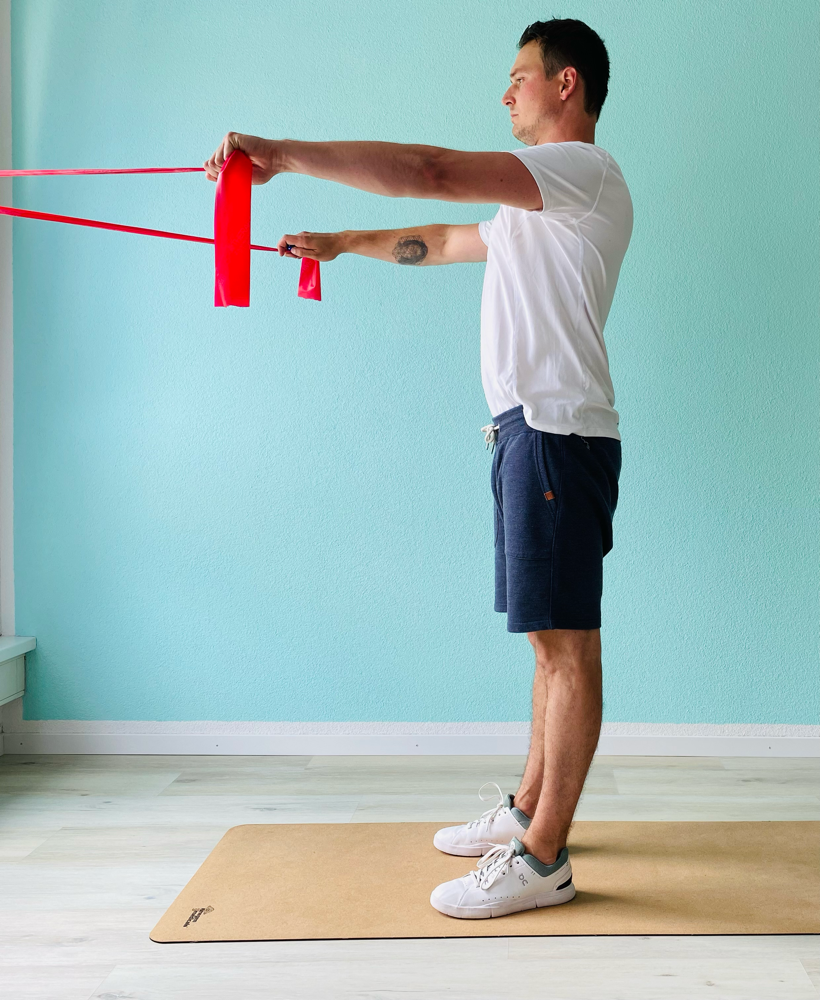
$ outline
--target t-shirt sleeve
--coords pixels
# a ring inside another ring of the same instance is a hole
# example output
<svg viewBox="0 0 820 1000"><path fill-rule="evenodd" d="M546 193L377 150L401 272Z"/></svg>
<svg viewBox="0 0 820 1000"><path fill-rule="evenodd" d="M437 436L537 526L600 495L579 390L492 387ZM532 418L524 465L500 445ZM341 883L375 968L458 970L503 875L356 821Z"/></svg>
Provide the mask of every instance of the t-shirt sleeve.
<svg viewBox="0 0 820 1000"><path fill-rule="evenodd" d="M493 220L484 220L478 223L478 231L481 238L486 245L489 246L490 232Z"/></svg>
<svg viewBox="0 0 820 1000"><path fill-rule="evenodd" d="M545 143L511 151L524 163L537 183L542 198L543 206L541 210L532 210L539 214L548 213L574 216L583 215L592 210L600 193L607 168L607 158L596 155L574 143Z"/></svg>

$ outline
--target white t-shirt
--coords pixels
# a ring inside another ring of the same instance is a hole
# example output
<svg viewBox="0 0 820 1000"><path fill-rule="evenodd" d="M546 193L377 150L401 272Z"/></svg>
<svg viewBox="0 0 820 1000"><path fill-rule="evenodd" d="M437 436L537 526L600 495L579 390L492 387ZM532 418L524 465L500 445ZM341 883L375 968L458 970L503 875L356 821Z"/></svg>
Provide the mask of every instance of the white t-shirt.
<svg viewBox="0 0 820 1000"><path fill-rule="evenodd" d="M492 417L521 404L526 422L534 428L555 433L620 438L603 332L619 273L632 234L633 212L630 194L618 165L604 149L583 141L542 144L512 151L529 168L542 194L543 208L533 211L502 205L493 219L479 222L479 234L488 247L481 306L481 374L486 398Z"/></svg>

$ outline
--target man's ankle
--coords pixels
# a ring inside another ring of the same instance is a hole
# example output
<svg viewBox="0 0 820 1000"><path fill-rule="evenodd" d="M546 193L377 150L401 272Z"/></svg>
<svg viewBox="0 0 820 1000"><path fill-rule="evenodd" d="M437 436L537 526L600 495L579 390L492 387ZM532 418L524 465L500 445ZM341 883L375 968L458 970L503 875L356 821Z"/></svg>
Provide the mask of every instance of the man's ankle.
<svg viewBox="0 0 820 1000"><path fill-rule="evenodd" d="M530 819L534 817L538 802L538 796L528 795L526 791L519 790L513 797L513 806L521 811L526 816Z"/></svg>
<svg viewBox="0 0 820 1000"><path fill-rule="evenodd" d="M554 844L532 843L525 836L521 841L527 852L545 865L551 865L555 863L564 845L557 846Z"/></svg>

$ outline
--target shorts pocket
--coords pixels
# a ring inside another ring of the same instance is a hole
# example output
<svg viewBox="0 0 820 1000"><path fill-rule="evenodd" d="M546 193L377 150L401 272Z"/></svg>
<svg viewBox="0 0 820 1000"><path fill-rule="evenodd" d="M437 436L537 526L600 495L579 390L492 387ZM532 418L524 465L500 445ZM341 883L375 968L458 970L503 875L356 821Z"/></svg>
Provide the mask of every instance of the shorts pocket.
<svg viewBox="0 0 820 1000"><path fill-rule="evenodd" d="M557 519L557 493L553 492L555 461L544 448L545 443L537 432L531 431L516 435L508 443L503 473L503 541L507 555L521 559L549 559L552 553ZM546 446L549 450L553 442L546 441Z"/></svg>
<svg viewBox="0 0 820 1000"><path fill-rule="evenodd" d="M497 487L497 480L498 452L495 453L491 467L491 488L493 500L494 520L494 548L498 542L501 518L500 509L500 505Z"/></svg>
<svg viewBox="0 0 820 1000"><path fill-rule="evenodd" d="M536 431L533 435L534 441L535 463L542 491L545 501L552 505L557 504L557 495L554 488L554 476L550 469L547 454L548 441L544 432Z"/></svg>

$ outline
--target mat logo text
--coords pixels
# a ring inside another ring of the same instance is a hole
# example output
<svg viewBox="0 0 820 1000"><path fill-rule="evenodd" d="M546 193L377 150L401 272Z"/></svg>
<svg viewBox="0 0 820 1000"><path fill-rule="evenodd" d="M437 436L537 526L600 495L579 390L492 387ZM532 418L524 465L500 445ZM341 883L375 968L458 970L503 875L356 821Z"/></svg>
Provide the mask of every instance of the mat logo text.
<svg viewBox="0 0 820 1000"><path fill-rule="evenodd" d="M184 928L195 922L204 914L212 912L214 908L211 905L206 907L193 909L189 917L183 925Z"/></svg>

